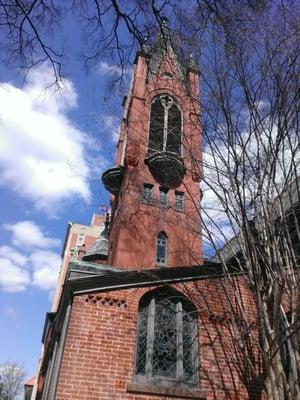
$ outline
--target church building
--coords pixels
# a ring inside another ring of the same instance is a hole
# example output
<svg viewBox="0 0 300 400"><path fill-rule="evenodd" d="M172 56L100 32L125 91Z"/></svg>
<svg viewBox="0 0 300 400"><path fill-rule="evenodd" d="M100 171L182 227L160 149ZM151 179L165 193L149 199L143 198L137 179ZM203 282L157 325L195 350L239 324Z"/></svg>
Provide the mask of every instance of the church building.
<svg viewBox="0 0 300 400"><path fill-rule="evenodd" d="M132 80L128 96L124 100L124 113L121 125L115 165L104 172L102 179L104 186L110 193L111 213L107 218L103 232L81 259L73 259L69 262L57 307L47 314L42 339L44 351L36 387L32 400L81 400L234 399L259 399L260 395L254 372L241 365L244 352L232 338L230 309L227 305L232 284L240 284L241 297L248 310L255 309L251 295L238 275L226 284L221 265L203 260L200 223L201 137L199 91L199 69L192 57L185 64L176 54L168 28L164 22L152 47L146 44L136 56ZM249 312L249 320L256 317Z"/></svg>

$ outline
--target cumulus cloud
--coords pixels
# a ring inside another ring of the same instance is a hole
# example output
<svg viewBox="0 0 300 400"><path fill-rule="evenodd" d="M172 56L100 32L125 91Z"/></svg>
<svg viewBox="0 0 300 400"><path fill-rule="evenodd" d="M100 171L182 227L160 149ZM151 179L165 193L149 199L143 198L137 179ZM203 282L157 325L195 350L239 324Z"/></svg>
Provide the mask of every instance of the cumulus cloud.
<svg viewBox="0 0 300 400"><path fill-rule="evenodd" d="M20 253L19 251L14 248L13 247L4 245L5 246L0 246L0 257L5 257L9 259L10 261L19 266L23 266L27 264L28 259L25 255Z"/></svg>
<svg viewBox="0 0 300 400"><path fill-rule="evenodd" d="M201 186L204 195L201 204L202 223L204 236L208 237L207 243L211 244L211 238L214 242L214 246L221 247L239 233L240 227L243 223L243 214L240 207L243 207L248 219L251 220L259 215L259 210L271 212L270 204L276 205L277 199L280 192L287 193L290 189L290 183L299 175L300 165L299 139L297 133L292 131L282 136L282 130L278 130L276 124L267 120L265 129L260 132L253 131L249 121L249 127L243 131L233 143L228 140L225 127L224 132L220 131L219 140L208 141L203 152L203 179ZM275 206L272 212L277 212ZM236 245L236 241L232 241L233 245Z"/></svg>
<svg viewBox="0 0 300 400"><path fill-rule="evenodd" d="M21 221L14 224L4 224L3 227L7 230L12 232L12 242L15 246L24 248L30 248L34 247L41 248L49 248L56 247L60 245L60 240L53 238L45 236L40 227L32 221Z"/></svg>
<svg viewBox="0 0 300 400"><path fill-rule="evenodd" d="M61 263L61 259L59 255L53 252L47 251L39 251L31 254L30 257L31 264L33 268L33 277L32 281L33 285L37 286L43 290L47 290L54 289L57 283L57 279Z"/></svg>
<svg viewBox="0 0 300 400"><path fill-rule="evenodd" d="M25 269L16 265L8 258L0 257L0 285L4 291L11 292L19 292L25 290L30 281L30 276L29 272Z"/></svg>
<svg viewBox="0 0 300 400"><path fill-rule="evenodd" d="M71 81L65 80L63 88L59 90L48 86L52 80L51 69L44 67L32 71L28 76L28 80L23 88L19 88L10 83L0 82L0 102L1 106L0 115L0 185L8 187L19 195L33 202L35 208L51 211L58 208L64 202L78 197L89 202L90 191L85 179L90 173L90 168L85 156L84 142L87 134L79 130L67 116L67 111L76 106L77 94Z"/></svg>
<svg viewBox="0 0 300 400"><path fill-rule="evenodd" d="M51 249L60 244L60 240L43 234L41 227L32 221L21 221L14 224L6 224L2 227L12 233L11 241L11 245L0 246L0 287L7 292L18 292L26 290L29 286L34 286L40 289L52 292L56 285L61 262L60 255ZM22 248L22 254L17 248Z"/></svg>

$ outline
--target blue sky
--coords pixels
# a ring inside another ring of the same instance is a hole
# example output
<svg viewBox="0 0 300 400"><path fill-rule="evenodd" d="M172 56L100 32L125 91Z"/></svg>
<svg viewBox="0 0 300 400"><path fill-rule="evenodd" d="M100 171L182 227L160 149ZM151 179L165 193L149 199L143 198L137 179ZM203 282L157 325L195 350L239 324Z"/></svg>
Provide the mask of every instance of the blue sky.
<svg viewBox="0 0 300 400"><path fill-rule="evenodd" d="M69 78L65 79L62 90L57 91L55 87L48 87L53 80L52 70L46 63L30 71L26 78L18 71L1 67L0 72L0 260L0 363L9 360L22 363L30 376L34 375L41 348L41 337L45 313L51 309L51 301L61 261L60 254L68 220L89 224L93 213L99 211L99 205L108 204L108 196L100 181L101 173L113 162L121 110L122 95L108 88L108 82L120 76L120 68L104 58L86 74L81 64L74 55L66 67ZM131 76L127 70L125 76L125 87ZM74 28L69 25L69 33L75 34Z"/></svg>

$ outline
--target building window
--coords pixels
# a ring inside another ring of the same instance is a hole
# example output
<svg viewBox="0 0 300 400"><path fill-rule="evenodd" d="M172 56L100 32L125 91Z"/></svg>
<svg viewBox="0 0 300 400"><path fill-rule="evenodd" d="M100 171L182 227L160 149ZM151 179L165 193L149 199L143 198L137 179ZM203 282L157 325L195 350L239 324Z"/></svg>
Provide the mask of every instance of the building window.
<svg viewBox="0 0 300 400"><path fill-rule="evenodd" d="M157 152L164 152L168 151L176 153L181 156L181 138L182 122L181 113L173 98L167 94L163 94L156 98L151 107L148 152L150 154Z"/></svg>
<svg viewBox="0 0 300 400"><path fill-rule="evenodd" d="M135 380L139 383L156 383L169 385L173 383L175 385L197 385L198 381L198 343L196 310L193 304L181 294L171 289L166 288L152 291L143 296L140 302L139 309L137 336L136 363Z"/></svg>
<svg viewBox="0 0 300 400"><path fill-rule="evenodd" d="M158 264L161 264L166 265L167 263L167 249L168 241L167 236L164 232L160 232L157 237L157 251L156 260Z"/></svg>
<svg viewBox="0 0 300 400"><path fill-rule="evenodd" d="M184 194L183 192L175 191L175 208L178 210L184 210Z"/></svg>
<svg viewBox="0 0 300 400"><path fill-rule="evenodd" d="M159 205L163 207L167 207L168 205L168 189L161 187L158 189L160 190L159 195Z"/></svg>
<svg viewBox="0 0 300 400"><path fill-rule="evenodd" d="M79 247L83 245L84 243L85 238L85 234L82 234L82 233L78 235L77 240L76 246Z"/></svg>
<svg viewBox="0 0 300 400"><path fill-rule="evenodd" d="M142 200L147 203L152 203L152 197L153 185L149 184L144 184L143 191Z"/></svg>

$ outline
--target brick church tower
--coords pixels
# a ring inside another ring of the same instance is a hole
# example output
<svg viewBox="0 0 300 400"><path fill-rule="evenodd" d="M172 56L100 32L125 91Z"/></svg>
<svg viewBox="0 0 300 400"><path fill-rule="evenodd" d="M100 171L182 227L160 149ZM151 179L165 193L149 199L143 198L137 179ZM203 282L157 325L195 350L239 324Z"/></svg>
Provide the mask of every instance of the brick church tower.
<svg viewBox="0 0 300 400"><path fill-rule="evenodd" d="M124 116L121 126L116 162L117 166L106 171L103 176L104 185L113 194L112 203L113 210L110 237L109 264L118 267L144 269L167 266L188 266L202 263L199 207L200 203L199 181L200 177L200 136L198 70L192 59L186 69L180 62L173 49L167 27L163 27L150 51L137 53L130 92L126 100Z"/></svg>
<svg viewBox="0 0 300 400"><path fill-rule="evenodd" d="M216 332L223 332L222 321L227 321L224 326L228 335L228 324L225 306L228 294L223 292L222 272L218 264L202 262L199 206L201 199L199 185L201 174L198 69L192 58L184 65L175 53L165 21L153 46L149 49L146 43L136 57L130 92L124 103L124 112L117 151L116 165L105 172L102 178L104 184L111 194L112 213L109 224L83 259L74 260L69 263L61 296L56 311L47 314L43 334L44 351L36 386L32 400L85 400L230 399L249 399L248 390L242 380L228 363L228 352L233 354L232 349L222 343ZM245 303L251 300L245 291Z"/></svg>

